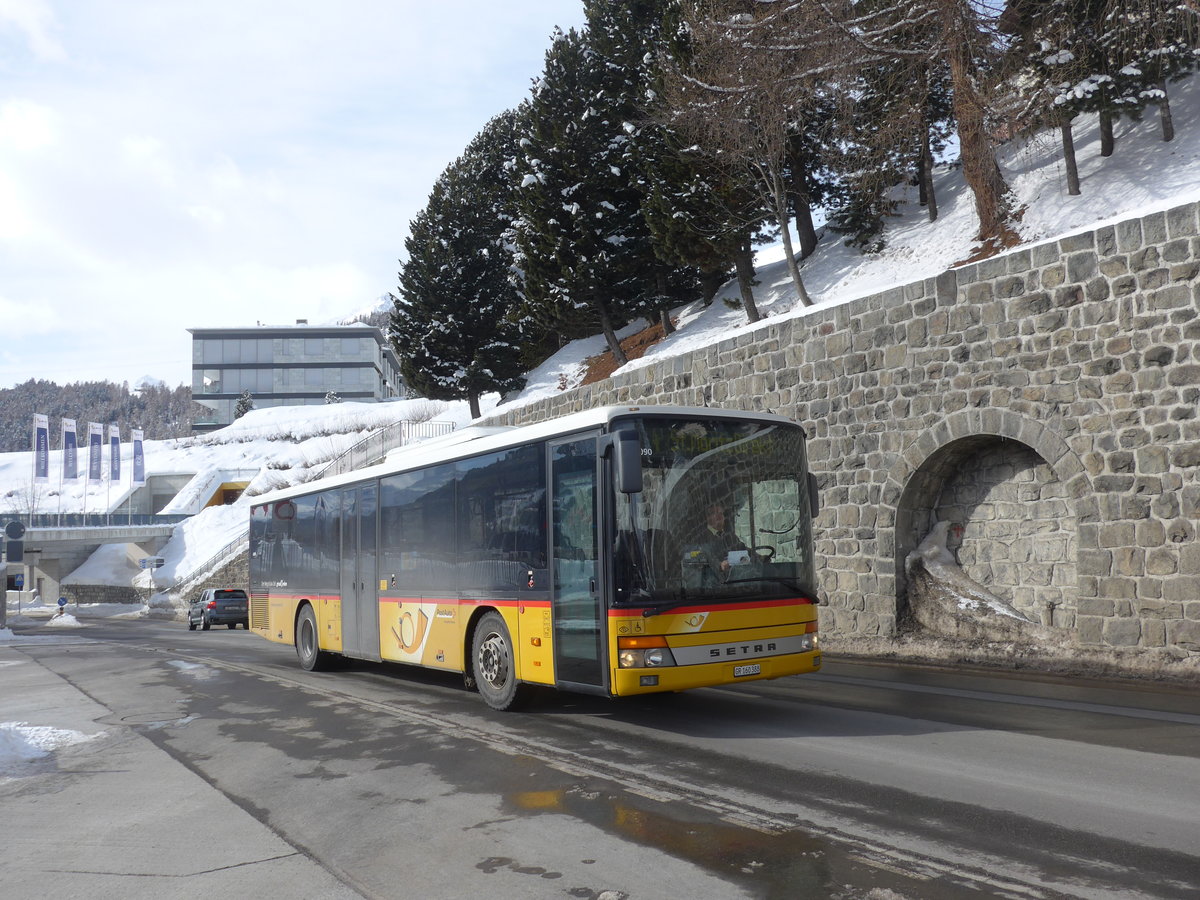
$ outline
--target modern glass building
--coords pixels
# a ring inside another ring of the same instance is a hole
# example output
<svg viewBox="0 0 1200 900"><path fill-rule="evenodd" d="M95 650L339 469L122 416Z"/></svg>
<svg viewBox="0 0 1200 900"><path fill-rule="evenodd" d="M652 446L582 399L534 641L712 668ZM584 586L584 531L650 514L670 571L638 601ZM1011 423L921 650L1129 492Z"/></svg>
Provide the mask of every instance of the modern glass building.
<svg viewBox="0 0 1200 900"><path fill-rule="evenodd" d="M321 405L332 391L345 401L377 401L407 397L397 358L379 328L363 324L340 326L309 326L299 321L296 326L240 328L188 329L193 337L192 398L212 411L212 416L193 423L193 433L211 431L232 423L239 396L249 390L256 409L290 405Z"/></svg>

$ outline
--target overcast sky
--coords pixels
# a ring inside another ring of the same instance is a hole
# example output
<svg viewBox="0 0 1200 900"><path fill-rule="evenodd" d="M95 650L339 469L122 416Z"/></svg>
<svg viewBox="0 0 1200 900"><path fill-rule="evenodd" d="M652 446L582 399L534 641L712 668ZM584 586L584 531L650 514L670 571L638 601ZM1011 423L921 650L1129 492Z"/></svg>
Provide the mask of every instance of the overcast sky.
<svg viewBox="0 0 1200 900"><path fill-rule="evenodd" d="M409 221L423 207L435 178L492 116L522 101L537 76L554 27L578 27L584 19L579 0L0 0L0 389L35 377L65 383L89 380L136 381L147 374L173 386L191 381L190 327L231 327L328 321L361 311L393 289Z"/></svg>

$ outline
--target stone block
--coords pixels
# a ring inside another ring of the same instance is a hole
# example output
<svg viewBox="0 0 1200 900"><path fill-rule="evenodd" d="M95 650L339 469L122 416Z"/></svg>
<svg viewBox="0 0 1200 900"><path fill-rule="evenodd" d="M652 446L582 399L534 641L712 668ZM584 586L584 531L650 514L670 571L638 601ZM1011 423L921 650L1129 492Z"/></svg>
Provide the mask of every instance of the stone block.
<svg viewBox="0 0 1200 900"><path fill-rule="evenodd" d="M1140 220L1134 219L1118 223L1116 229L1117 251L1124 253L1140 249L1142 245L1142 229Z"/></svg>
<svg viewBox="0 0 1200 900"><path fill-rule="evenodd" d="M1076 635L1079 642L1085 645L1097 645L1103 643L1103 629L1106 618L1081 614L1076 617Z"/></svg>
<svg viewBox="0 0 1200 900"><path fill-rule="evenodd" d="M1069 255L1066 259L1066 281L1073 283L1080 283L1085 282L1094 277L1098 272L1097 258L1094 252L1086 251Z"/></svg>
<svg viewBox="0 0 1200 900"><path fill-rule="evenodd" d="M1105 620L1103 627L1103 642L1110 646L1136 646L1140 643L1142 635L1142 622L1136 618L1116 618Z"/></svg>
<svg viewBox="0 0 1200 900"><path fill-rule="evenodd" d="M1142 634L1141 645L1145 647L1161 648L1166 646L1166 622L1159 620L1150 619L1142 621Z"/></svg>
<svg viewBox="0 0 1200 900"><path fill-rule="evenodd" d="M1168 236L1166 213L1158 212L1142 217L1142 226L1143 244L1147 246L1164 243Z"/></svg>
<svg viewBox="0 0 1200 900"><path fill-rule="evenodd" d="M1166 262L1172 264L1184 263L1191 259L1190 241L1185 239L1168 241L1162 248L1162 259ZM1185 278L1172 278L1172 280L1188 280Z"/></svg>
<svg viewBox="0 0 1200 900"><path fill-rule="evenodd" d="M1168 646L1179 647L1193 653L1200 652L1200 621L1190 620L1181 620L1166 623L1166 641Z"/></svg>
<svg viewBox="0 0 1200 900"><path fill-rule="evenodd" d="M1178 575L1173 578L1163 580L1163 599L1170 602L1185 604L1200 599L1200 576L1192 575Z"/></svg>
<svg viewBox="0 0 1200 900"><path fill-rule="evenodd" d="M1073 253L1077 251L1090 251L1095 249L1095 232L1083 232L1083 233L1067 236L1059 239L1058 243L1060 250L1063 254Z"/></svg>
<svg viewBox="0 0 1200 900"><path fill-rule="evenodd" d="M1113 600L1100 598L1081 598L1078 602L1077 609L1080 615L1087 616L1112 617L1115 613L1115 604Z"/></svg>
<svg viewBox="0 0 1200 900"><path fill-rule="evenodd" d="M1189 203L1166 211L1166 217L1167 233L1171 239L1195 236L1200 233L1197 216L1198 207L1197 203Z"/></svg>

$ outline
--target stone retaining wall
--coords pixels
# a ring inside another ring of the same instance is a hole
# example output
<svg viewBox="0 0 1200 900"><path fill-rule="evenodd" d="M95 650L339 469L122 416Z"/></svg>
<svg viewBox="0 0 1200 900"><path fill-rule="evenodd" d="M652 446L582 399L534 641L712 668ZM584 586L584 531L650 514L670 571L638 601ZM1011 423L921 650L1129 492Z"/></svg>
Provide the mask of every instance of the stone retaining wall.
<svg viewBox="0 0 1200 900"><path fill-rule="evenodd" d="M1199 206L1195 203L1012 252L793 320L774 321L706 348L666 359L498 416L494 422L528 423L599 405L657 403L775 411L799 420L809 432L810 464L821 482L823 507L815 525L825 606L821 627L853 636L894 634L905 599L904 559L938 519L951 519L963 569L998 595L1071 632L1082 644L1168 648L1177 655L1200 651L1200 260Z"/></svg>
<svg viewBox="0 0 1200 900"><path fill-rule="evenodd" d="M61 585L62 596L66 597L70 604L124 604L139 605L145 602L145 594L130 586L91 585L85 584ZM52 602L50 598L44 598L43 602L48 604Z"/></svg>

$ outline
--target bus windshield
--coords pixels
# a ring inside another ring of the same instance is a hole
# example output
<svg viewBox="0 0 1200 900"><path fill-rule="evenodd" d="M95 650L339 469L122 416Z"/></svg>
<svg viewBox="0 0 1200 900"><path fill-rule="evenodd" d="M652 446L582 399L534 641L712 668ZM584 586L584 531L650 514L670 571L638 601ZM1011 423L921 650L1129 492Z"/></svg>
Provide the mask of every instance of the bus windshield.
<svg viewBox="0 0 1200 900"><path fill-rule="evenodd" d="M796 425L736 419L682 419L663 416L613 423L618 429L635 429L640 437L643 489L639 494L614 492L615 552L615 603L649 608L696 602L805 597L816 600L815 579L804 432Z"/></svg>

